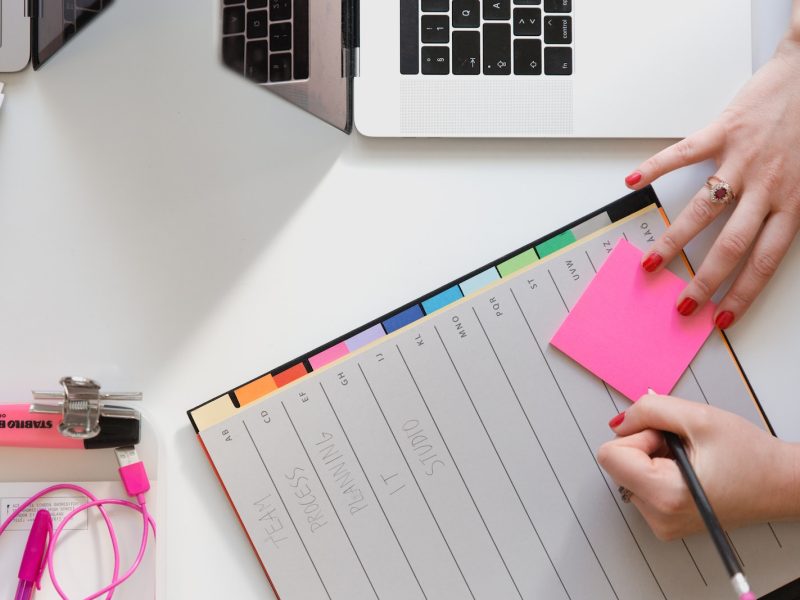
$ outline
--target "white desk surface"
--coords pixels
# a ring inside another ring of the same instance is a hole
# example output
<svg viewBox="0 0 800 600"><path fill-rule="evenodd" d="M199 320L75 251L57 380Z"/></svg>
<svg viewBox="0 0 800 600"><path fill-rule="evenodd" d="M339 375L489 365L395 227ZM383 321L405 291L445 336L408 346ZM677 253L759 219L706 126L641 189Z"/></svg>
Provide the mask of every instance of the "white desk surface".
<svg viewBox="0 0 800 600"><path fill-rule="evenodd" d="M215 0L120 1L41 71L4 75L6 99L0 121L0 401L26 402L32 388L51 389L64 374L96 377L106 388L143 390L146 410L160 432L167 463L160 482L167 496L167 516L162 519L168 574L166 598L271 598L263 574L188 424L185 410L546 233L624 194L623 176L668 141L380 140L345 136L223 70L216 62ZM730 331L734 346L779 435L800 442L800 369L796 368L800 347L800 244L795 244L779 274L745 319ZM788 19L790 0L758 3L754 32L757 65L769 56ZM710 164L669 177L655 187L673 217L703 182Z"/></svg>

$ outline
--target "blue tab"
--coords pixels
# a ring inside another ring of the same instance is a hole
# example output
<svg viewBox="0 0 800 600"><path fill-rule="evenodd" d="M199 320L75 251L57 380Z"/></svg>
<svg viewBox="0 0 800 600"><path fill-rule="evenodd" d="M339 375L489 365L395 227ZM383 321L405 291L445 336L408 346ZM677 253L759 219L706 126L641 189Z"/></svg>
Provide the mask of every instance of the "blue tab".
<svg viewBox="0 0 800 600"><path fill-rule="evenodd" d="M424 316L422 309L419 305L413 305L413 306L391 317L382 323L387 334L402 328Z"/></svg>
<svg viewBox="0 0 800 600"><path fill-rule="evenodd" d="M430 314L445 307L450 304L462 298L463 296L459 287L456 285L440 293L433 297L426 300L422 303L423 308L426 314Z"/></svg>

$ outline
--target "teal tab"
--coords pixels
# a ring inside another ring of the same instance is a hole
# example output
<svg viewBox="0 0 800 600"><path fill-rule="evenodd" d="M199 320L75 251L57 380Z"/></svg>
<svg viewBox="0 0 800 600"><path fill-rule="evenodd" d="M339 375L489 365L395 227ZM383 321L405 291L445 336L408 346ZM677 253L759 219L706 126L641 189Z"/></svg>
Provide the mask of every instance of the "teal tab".
<svg viewBox="0 0 800 600"><path fill-rule="evenodd" d="M576 238L572 230L568 230L536 246L536 250L540 257L542 258L570 245L576 241Z"/></svg>
<svg viewBox="0 0 800 600"><path fill-rule="evenodd" d="M426 314L430 314L438 310L439 310L463 297L460 287L456 285L422 302L423 310L424 308Z"/></svg>
<svg viewBox="0 0 800 600"><path fill-rule="evenodd" d="M460 283L461 290L466 297L484 288L496 280L500 279L500 276L496 268L490 266L490 268Z"/></svg>

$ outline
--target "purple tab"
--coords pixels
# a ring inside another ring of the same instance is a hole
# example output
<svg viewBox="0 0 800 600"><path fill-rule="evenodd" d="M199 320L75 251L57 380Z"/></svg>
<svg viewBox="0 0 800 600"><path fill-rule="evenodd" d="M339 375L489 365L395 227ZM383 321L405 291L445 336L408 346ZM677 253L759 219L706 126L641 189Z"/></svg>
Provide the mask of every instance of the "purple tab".
<svg viewBox="0 0 800 600"><path fill-rule="evenodd" d="M376 324L376 325L359 333L345 341L350 353L386 335L381 324Z"/></svg>

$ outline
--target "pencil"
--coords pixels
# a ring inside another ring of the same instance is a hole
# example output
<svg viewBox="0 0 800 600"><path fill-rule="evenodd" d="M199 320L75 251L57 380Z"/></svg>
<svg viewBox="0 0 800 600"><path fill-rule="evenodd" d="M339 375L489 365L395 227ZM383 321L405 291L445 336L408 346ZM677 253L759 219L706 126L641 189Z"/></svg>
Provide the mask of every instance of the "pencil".
<svg viewBox="0 0 800 600"><path fill-rule="evenodd" d="M756 600L756 596L751 590L748 582L744 575L742 566L710 503L706 494L690 462L682 440L675 433L663 431L667 445L679 467L706 527L726 569L739 600ZM651 388L648 393L655 394Z"/></svg>

